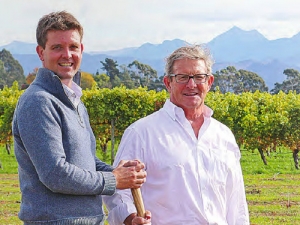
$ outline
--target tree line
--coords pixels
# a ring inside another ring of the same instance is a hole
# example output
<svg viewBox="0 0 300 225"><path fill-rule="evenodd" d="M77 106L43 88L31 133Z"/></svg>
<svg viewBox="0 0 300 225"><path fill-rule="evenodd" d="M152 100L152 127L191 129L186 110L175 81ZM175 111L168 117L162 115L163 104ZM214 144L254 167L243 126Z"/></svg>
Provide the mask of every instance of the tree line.
<svg viewBox="0 0 300 225"><path fill-rule="evenodd" d="M161 91L166 89L163 83L163 78L164 74L159 75L155 69L148 65L135 60L127 65L119 65L118 62L110 58L107 58L103 61L99 61L99 67L103 73L96 71L94 75L87 72L81 71L81 85L83 89L89 89L95 86L99 88L107 88L111 89L117 87L124 86L129 89L134 89L140 87L145 87L149 90ZM228 92L238 94L245 92L253 92L257 91L264 92L268 92L272 94L276 94L282 91L286 93L293 91L300 94L300 72L294 69L290 68L285 69L283 72L286 78L282 83L275 83L273 89L269 90L261 76L253 72L242 69L238 70L233 66L229 66L214 73L213 74L215 78L211 91L218 91L222 93L226 93ZM32 72L25 76L23 69L19 62L13 58L12 54L4 48L0 53L0 86L1 90L5 86L11 87L14 81L17 81L20 85L22 89L25 89L34 79L39 68L34 68Z"/></svg>

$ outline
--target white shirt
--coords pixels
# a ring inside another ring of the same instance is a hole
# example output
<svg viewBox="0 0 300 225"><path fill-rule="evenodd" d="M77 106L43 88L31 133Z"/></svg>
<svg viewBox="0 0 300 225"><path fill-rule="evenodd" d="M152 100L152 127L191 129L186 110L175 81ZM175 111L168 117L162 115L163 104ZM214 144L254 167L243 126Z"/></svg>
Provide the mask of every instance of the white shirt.
<svg viewBox="0 0 300 225"><path fill-rule="evenodd" d="M72 88L70 88L66 85L63 82L62 84L65 92L68 97L75 107L76 109L80 101L80 99L82 95L82 88L73 81L72 82Z"/></svg>
<svg viewBox="0 0 300 225"><path fill-rule="evenodd" d="M201 128L197 139L189 122L186 118L182 109L176 106L167 100L163 108L153 114L139 120L127 128L121 140L114 164L116 166L121 159L140 159L146 166L147 175L146 182L141 188L145 209L152 212L152 225L249 225L249 216L240 162L240 151L233 135L229 128L212 118L212 110L206 106L204 112L204 123ZM130 190L118 190L112 197L104 196L104 201L109 211L108 220L110 225L120 225L130 213L136 212Z"/></svg>

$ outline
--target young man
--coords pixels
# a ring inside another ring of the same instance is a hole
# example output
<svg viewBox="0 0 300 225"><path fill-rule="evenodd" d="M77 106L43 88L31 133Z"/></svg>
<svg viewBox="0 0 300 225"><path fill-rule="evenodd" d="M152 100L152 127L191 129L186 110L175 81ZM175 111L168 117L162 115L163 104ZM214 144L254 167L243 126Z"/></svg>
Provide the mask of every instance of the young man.
<svg viewBox="0 0 300 225"><path fill-rule="evenodd" d="M74 224L89 225L103 224L104 218L102 207L102 195L113 195L116 189L139 188L145 181L146 173L143 169L145 165L137 160L127 161L122 161L115 167L110 166L98 159L95 155L96 142L90 124L86 108L80 100L82 94L81 89L73 80L80 67L83 49L82 39L83 35L83 28L74 16L66 11L51 13L42 17L39 21L36 32L36 36L38 45L36 49L43 66L38 72L34 81L20 98L15 111L13 122L14 148L19 167L19 178L22 195L21 208L18 217L27 225L39 224L52 225ZM142 218L136 218L133 224L146 221Z"/></svg>
<svg viewBox="0 0 300 225"><path fill-rule="evenodd" d="M147 181L141 189L145 206L152 214L152 225L180 225L184 224L193 225L249 225L249 217L240 162L240 151L233 134L225 125L212 118L213 111L204 104L205 98L214 80L212 73L212 59L208 51L200 46L188 46L177 49L167 58L165 72L164 83L171 96L165 103L162 109L134 123L128 127L122 138L115 161L116 166L120 159L131 158L138 158L144 162L147 173ZM104 201L109 210L109 219L110 225L130 224L135 215L136 211L133 205L129 190L120 190L110 198L104 197Z"/></svg>

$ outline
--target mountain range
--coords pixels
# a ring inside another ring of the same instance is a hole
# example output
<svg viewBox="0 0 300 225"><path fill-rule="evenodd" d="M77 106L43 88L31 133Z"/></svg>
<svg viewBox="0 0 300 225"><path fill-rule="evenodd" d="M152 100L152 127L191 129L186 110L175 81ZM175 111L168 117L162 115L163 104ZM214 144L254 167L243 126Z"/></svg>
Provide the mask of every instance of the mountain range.
<svg viewBox="0 0 300 225"><path fill-rule="evenodd" d="M243 69L254 72L263 78L267 86L272 89L276 82L280 83L285 79L284 70L290 68L300 71L300 44L300 32L290 38L282 38L274 40L269 40L256 30L246 31L235 26L227 31L217 36L208 43L204 43L210 50L213 56L215 63L213 67L214 72L225 68L228 66L233 66L237 69ZM110 51L94 52L85 52L83 55L81 70L87 72L94 74L101 71L102 64L99 62L105 60L105 58L110 58L117 61L118 65L127 65L133 61L137 60L142 63L150 65L153 69L157 70L159 77L164 74L164 62L165 57L177 48L189 44L182 40L178 39L166 40L159 44L146 43L138 47L133 47ZM41 63L35 51L36 44L17 41L14 41L7 45L0 46L0 50L4 49L8 50L21 65L23 67L25 76L32 72L34 68L41 67Z"/></svg>

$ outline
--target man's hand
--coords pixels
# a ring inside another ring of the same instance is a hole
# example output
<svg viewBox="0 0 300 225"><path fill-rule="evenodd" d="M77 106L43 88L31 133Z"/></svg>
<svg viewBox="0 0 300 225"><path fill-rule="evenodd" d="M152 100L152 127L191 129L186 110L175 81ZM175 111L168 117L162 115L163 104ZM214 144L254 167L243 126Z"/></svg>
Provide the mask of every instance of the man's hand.
<svg viewBox="0 0 300 225"><path fill-rule="evenodd" d="M121 160L117 167L112 171L116 179L116 188L120 189L135 188L140 188L142 185L146 180L146 171L144 171L145 165L138 160L128 160L130 161Z"/></svg>
<svg viewBox="0 0 300 225"><path fill-rule="evenodd" d="M140 217L139 218L136 214L132 214L127 217L124 222L125 225L135 225L148 224L150 225L151 223L151 212L146 210L145 215L145 217L144 218Z"/></svg>

